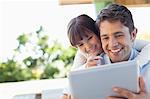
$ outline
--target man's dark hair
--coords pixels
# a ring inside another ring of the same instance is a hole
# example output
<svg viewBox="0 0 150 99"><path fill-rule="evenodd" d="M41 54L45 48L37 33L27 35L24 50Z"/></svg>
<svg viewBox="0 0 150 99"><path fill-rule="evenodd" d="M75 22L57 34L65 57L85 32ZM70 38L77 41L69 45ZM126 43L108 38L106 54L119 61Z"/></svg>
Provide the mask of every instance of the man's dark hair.
<svg viewBox="0 0 150 99"><path fill-rule="evenodd" d="M81 14L83 15L80 15L74 18L69 22L67 32L69 40L72 46L76 46L80 40L82 40L83 37L86 37L88 32L95 34L99 39L99 33L98 29L95 24L95 22L92 18L85 14Z"/></svg>
<svg viewBox="0 0 150 99"><path fill-rule="evenodd" d="M115 21L119 21L125 26L129 28L129 29L130 34L134 29L134 27L135 29L134 24L131 12L127 9L128 8L122 5L116 4L110 4L109 6L102 10L100 12L97 17L96 22L97 26L99 27L101 22L105 21L106 20L111 22Z"/></svg>

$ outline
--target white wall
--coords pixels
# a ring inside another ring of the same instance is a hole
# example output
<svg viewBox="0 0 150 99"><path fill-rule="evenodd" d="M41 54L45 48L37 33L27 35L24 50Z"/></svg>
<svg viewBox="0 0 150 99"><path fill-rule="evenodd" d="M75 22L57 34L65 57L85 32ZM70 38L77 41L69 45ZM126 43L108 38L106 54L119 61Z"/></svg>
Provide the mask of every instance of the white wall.
<svg viewBox="0 0 150 99"><path fill-rule="evenodd" d="M20 95L32 94L43 93L44 96L42 96L46 98L47 96L48 95L48 97L55 97L53 96L57 94L58 97L58 91L60 95L60 92L61 94L62 89L66 87L68 84L68 80L66 79L47 79L45 80L41 80L25 81L19 82L5 83L1 83L0 86L0 99L12 99L13 96ZM48 94L46 93L49 93L49 96Z"/></svg>
<svg viewBox="0 0 150 99"><path fill-rule="evenodd" d="M17 47L17 43L16 39L20 34L25 33L35 32L42 25L44 28L45 32L49 34L50 39L57 39L65 45L69 45L66 30L67 25L70 20L71 19L76 16L83 13L87 14L93 18L95 19L96 17L95 8L93 4L72 5L59 6L58 0L1 0L0 3L0 54L0 60L11 56L12 54L12 50ZM132 7L128 9L130 9L133 15L134 21L135 21L135 25L138 29L138 33L149 32L150 32L150 7L142 7L134 8Z"/></svg>
<svg viewBox="0 0 150 99"><path fill-rule="evenodd" d="M66 34L66 28L68 23L71 19L72 18L78 15L83 13L87 14L92 17L95 18L95 10L94 5L90 4L79 5L59 6L58 0L3 0L0 5L2 9L2 10L0 13L1 19L0 34L1 40L0 47L1 51L0 52L0 59L8 57L10 57L12 53L12 49L16 48L17 44L16 37L21 34L23 33L27 33L34 32L42 25L44 28L45 32L49 34L50 39L57 39L61 42L66 45L68 45L68 39Z"/></svg>

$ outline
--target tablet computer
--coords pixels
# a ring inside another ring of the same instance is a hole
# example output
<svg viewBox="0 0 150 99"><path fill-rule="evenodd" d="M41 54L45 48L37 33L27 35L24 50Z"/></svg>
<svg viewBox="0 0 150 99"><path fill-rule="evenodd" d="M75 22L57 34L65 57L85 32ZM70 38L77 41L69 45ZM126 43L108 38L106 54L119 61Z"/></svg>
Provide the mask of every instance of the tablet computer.
<svg viewBox="0 0 150 99"><path fill-rule="evenodd" d="M104 65L97 66L90 68L80 70L72 71L70 72L68 77L69 79L69 81L71 93L74 99L106 99L107 96L115 95L115 93L113 93L112 88L114 86L123 87L121 88L126 88L134 92L138 92L139 90L139 81L138 83L139 77L139 67L137 61L133 60L132 61L128 61L115 63Z"/></svg>

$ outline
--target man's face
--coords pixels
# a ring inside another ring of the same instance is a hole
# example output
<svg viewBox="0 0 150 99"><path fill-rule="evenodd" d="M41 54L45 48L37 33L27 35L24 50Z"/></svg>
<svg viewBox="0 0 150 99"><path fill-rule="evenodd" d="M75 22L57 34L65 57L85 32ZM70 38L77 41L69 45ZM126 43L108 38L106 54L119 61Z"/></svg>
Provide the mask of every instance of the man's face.
<svg viewBox="0 0 150 99"><path fill-rule="evenodd" d="M133 42L136 36L136 31L131 32L130 34L129 29L129 28L123 25L120 21L110 22L106 20L100 23L100 28L99 26L100 32L100 36L102 44L103 49L105 53L109 56L112 62L116 62L125 61L129 59L131 53L132 45Z"/></svg>

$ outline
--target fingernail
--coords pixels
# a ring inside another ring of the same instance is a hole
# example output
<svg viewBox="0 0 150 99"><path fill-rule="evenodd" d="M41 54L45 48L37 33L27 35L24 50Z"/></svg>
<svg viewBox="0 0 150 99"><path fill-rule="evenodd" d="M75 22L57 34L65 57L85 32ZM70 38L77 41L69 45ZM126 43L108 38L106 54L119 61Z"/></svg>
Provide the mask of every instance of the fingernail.
<svg viewBox="0 0 150 99"><path fill-rule="evenodd" d="M109 97L107 97L107 99L112 99Z"/></svg>
<svg viewBox="0 0 150 99"><path fill-rule="evenodd" d="M117 88L113 88L113 91L117 92L119 90Z"/></svg>
<svg viewBox="0 0 150 99"><path fill-rule="evenodd" d="M104 58L100 56L100 59L102 59Z"/></svg>

